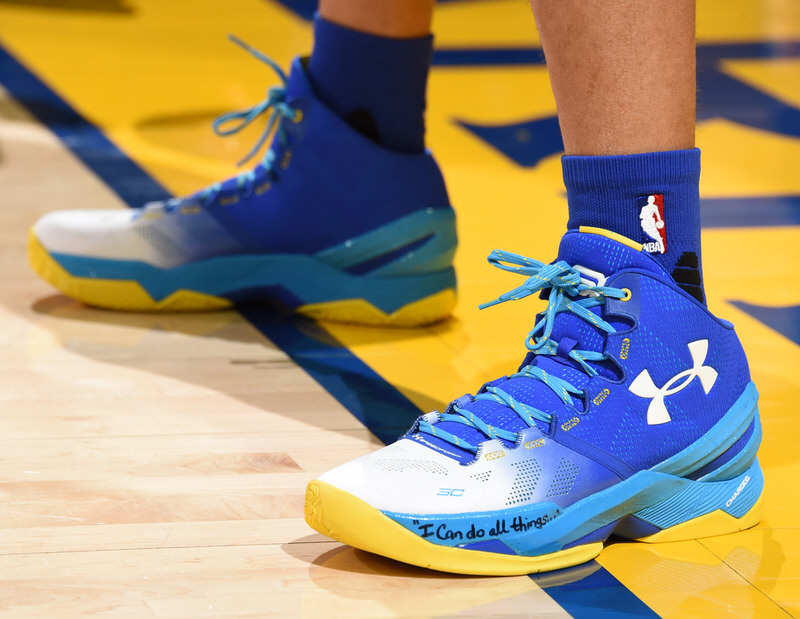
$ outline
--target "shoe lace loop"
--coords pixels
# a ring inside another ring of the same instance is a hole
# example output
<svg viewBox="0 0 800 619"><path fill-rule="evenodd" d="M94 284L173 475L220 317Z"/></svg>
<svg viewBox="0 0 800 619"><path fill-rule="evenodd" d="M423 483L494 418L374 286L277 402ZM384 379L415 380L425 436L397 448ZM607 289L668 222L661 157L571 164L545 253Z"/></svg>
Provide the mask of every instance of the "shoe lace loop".
<svg viewBox="0 0 800 619"><path fill-rule="evenodd" d="M212 127L215 133L223 138L236 134L262 115L271 111L266 127L253 147L244 158L238 162L237 166L243 165L259 152L277 125L277 140L281 146L287 145L287 135L284 126L280 121L284 118L294 120L299 117L300 111L294 108L286 101L288 77L278 64L270 58L230 33L228 39L272 68L281 80L282 85L269 88L266 99L250 107L222 114L214 120ZM213 183L197 194L206 205L221 191L222 183ZM266 152L261 162L264 173L269 174L273 173L276 156L271 147ZM256 170L254 169L236 176L238 188L252 183L256 177ZM166 210L172 210L182 203L182 198L174 198L166 201Z"/></svg>
<svg viewBox="0 0 800 619"><path fill-rule="evenodd" d="M282 85L269 88L266 99L250 107L226 113L215 119L212 126L215 133L222 137L230 136L245 128L258 117L272 109L267 125L257 142L245 157L236 164L240 166L252 158L261 148L271 133L277 121L284 117L295 119L299 112L286 102L286 89L288 78L279 65L269 57L245 43L233 35L229 35L229 39L272 68L281 79ZM279 139L285 142L285 130L279 133Z"/></svg>
<svg viewBox="0 0 800 619"><path fill-rule="evenodd" d="M501 295L497 299L480 305L480 310L509 301L522 299L539 292L549 290L548 305L526 337L526 348L535 355L551 355L564 354L574 361L590 377L599 374L590 362L602 361L608 358L603 352L576 349L577 342L571 339L559 352L559 343L551 338L556 316L562 312L569 312L610 334L617 329L589 309L605 303L606 298L623 299L627 294L623 289L601 286L592 286L583 282L579 271L564 261L547 264L514 253L496 250L490 254L488 261L495 267L528 277L523 284ZM476 396L465 396L454 401L434 422L422 417L417 426L418 431L437 437L465 450L475 453L478 448L450 432L436 427L439 422L453 422L475 428L489 439L499 438L514 443L518 433L491 425L465 408L469 403L480 400L497 402L509 408L531 428L538 421L550 424L552 415L533 406L521 402L502 389L501 383L486 385ZM529 363L508 378L524 377L540 381L548 387L566 404L572 404L572 396L581 397L584 393L568 381Z"/></svg>

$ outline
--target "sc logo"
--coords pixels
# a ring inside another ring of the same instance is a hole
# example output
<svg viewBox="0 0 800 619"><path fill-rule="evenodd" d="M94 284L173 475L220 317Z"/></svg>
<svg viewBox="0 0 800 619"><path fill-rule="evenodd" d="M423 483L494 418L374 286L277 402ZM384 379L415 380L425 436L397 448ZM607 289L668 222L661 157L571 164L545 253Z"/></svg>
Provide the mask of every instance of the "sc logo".
<svg viewBox="0 0 800 619"><path fill-rule="evenodd" d="M464 495L465 489L440 488L438 492L437 491L437 496L445 496L460 497Z"/></svg>

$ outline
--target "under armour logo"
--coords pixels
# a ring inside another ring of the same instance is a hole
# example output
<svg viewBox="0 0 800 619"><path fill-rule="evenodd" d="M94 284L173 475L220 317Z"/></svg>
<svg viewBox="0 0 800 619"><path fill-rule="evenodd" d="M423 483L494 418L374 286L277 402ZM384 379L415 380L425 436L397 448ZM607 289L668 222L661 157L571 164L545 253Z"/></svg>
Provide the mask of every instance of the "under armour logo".
<svg viewBox="0 0 800 619"><path fill-rule="evenodd" d="M672 421L664 402L664 398L680 391L687 387L695 377L699 378L704 391L707 395L717 379L718 373L713 367L703 365L707 355L708 347L708 340L698 340L687 344L693 361L693 367L683 371L672 377L660 388L655 385L647 369L643 370L634 380L628 388L632 393L640 397L652 399L647 412L647 421L649 425L661 424ZM677 385L681 379L686 379Z"/></svg>

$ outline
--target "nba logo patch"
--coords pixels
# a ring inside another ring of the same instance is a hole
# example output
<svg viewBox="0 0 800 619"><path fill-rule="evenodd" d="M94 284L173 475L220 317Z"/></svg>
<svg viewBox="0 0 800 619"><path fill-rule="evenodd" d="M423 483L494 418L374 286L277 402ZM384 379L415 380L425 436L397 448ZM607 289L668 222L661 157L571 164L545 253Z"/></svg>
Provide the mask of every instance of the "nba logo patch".
<svg viewBox="0 0 800 619"><path fill-rule="evenodd" d="M654 194L637 198L637 203L642 231L642 242L644 251L653 254L665 254L667 246L666 230L664 216L664 194Z"/></svg>

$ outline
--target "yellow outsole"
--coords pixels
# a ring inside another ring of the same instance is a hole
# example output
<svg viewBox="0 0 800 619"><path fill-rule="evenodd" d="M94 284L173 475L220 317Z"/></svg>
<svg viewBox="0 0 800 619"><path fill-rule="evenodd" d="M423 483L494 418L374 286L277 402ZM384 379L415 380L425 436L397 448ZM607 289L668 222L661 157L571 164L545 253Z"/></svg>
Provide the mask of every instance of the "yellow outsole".
<svg viewBox="0 0 800 619"><path fill-rule="evenodd" d="M441 571L475 575L519 575L550 571L578 565L597 557L604 546L601 541L535 557L523 557L435 545L424 540L358 498L325 482L314 480L308 484L305 500L305 518L310 527L327 536L354 547L410 564ZM746 514L738 519L720 510L692 519L636 541L658 543L688 540L733 533L753 527L759 523L763 514L763 495Z"/></svg>
<svg viewBox="0 0 800 619"><path fill-rule="evenodd" d="M66 295L89 305L114 310L156 312L187 312L210 311L230 308L233 304L227 299L190 290L178 290L159 301L154 300L138 282L130 280L116 280L73 276L57 263L41 243L31 228L28 238L28 255L31 266L38 275ZM404 306L392 313L384 312L363 299L352 299L305 305L298 308L296 312L314 319L367 325L409 327L421 326L441 320L451 314L456 301L455 290L447 289Z"/></svg>
<svg viewBox="0 0 800 619"><path fill-rule="evenodd" d="M325 482L313 479L307 487L305 505L305 520L313 529L327 536L357 548L413 565L445 572L475 575L523 575L565 568L586 562L596 557L604 547L601 541L536 557L523 557L435 545L421 538L358 498Z"/></svg>
<svg viewBox="0 0 800 619"><path fill-rule="evenodd" d="M171 312L220 310L231 307L232 303L225 299L188 290L179 290L159 301L155 301L139 283L129 280L114 280L73 276L57 263L39 241L32 229L28 237L28 255L31 266L38 275L66 295L89 305L108 309L130 311L167 311Z"/></svg>
<svg viewBox="0 0 800 619"><path fill-rule="evenodd" d="M389 315L363 299L351 299L301 306L296 311L301 314L317 320L351 323L379 326L414 327L433 323L442 320L451 314L456 302L456 295L454 289L447 289L403 306Z"/></svg>

